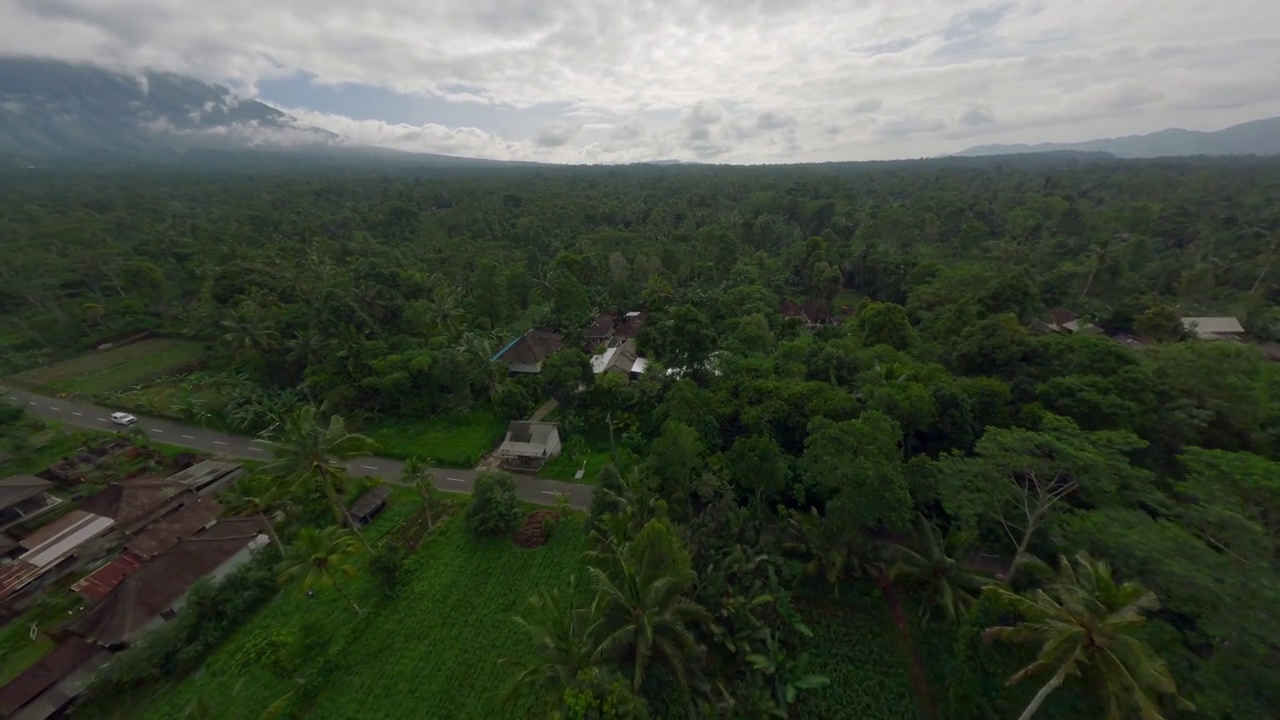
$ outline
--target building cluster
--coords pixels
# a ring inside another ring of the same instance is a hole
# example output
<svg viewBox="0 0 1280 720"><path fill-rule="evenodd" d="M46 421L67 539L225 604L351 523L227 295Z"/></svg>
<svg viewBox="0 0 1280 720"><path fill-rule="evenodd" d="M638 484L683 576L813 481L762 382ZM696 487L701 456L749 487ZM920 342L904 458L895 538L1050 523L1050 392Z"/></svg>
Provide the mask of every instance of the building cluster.
<svg viewBox="0 0 1280 720"><path fill-rule="evenodd" d="M82 601L82 613L58 632L58 647L0 688L0 719L42 720L58 714L76 697L96 669L148 630L174 617L194 583L205 577L218 579L250 559L254 551L269 541L259 518L221 517L223 508L212 495L245 473L239 463L190 459L184 468L166 477L125 477L72 507L76 484L75 462L62 461L58 469L44 472L54 479L20 474L0 481L0 614L13 618L32 605L44 589L67 582ZM30 533L18 531L39 524Z"/></svg>

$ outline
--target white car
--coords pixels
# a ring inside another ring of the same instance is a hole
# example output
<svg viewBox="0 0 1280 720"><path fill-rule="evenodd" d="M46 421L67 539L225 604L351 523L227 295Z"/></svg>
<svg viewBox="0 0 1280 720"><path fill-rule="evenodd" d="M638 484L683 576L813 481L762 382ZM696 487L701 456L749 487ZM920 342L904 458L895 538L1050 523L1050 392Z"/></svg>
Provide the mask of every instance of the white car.
<svg viewBox="0 0 1280 720"><path fill-rule="evenodd" d="M112 423L123 426L128 426L137 422L137 418L130 414L122 412L116 412L111 414L110 418Z"/></svg>

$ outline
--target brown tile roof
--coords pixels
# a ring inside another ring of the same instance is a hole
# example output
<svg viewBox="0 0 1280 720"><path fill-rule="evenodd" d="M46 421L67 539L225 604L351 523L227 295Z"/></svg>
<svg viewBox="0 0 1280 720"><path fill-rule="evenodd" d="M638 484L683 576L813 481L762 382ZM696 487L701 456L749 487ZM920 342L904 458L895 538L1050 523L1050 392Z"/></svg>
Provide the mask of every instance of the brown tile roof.
<svg viewBox="0 0 1280 720"><path fill-rule="evenodd" d="M789 299L783 299L780 304L778 313L785 317L800 317L804 315L804 310L796 303Z"/></svg>
<svg viewBox="0 0 1280 720"><path fill-rule="evenodd" d="M495 359L508 364L518 364L535 365L539 364L559 350L563 344L563 335L540 329L532 329L511 344L498 355Z"/></svg>
<svg viewBox="0 0 1280 720"><path fill-rule="evenodd" d="M804 302L803 307L803 313L810 323L820 323L829 321L831 316L826 306L814 299L809 299Z"/></svg>
<svg viewBox="0 0 1280 720"><path fill-rule="evenodd" d="M648 317L648 311L633 311L624 315L614 330L615 338L627 339L636 337L640 329Z"/></svg>
<svg viewBox="0 0 1280 720"><path fill-rule="evenodd" d="M615 318L612 314L606 313L598 315L593 324L586 329L583 334L584 338L591 339L599 339L608 337L614 332Z"/></svg>
<svg viewBox="0 0 1280 720"><path fill-rule="evenodd" d="M97 569L71 586L71 589L91 601L99 601L107 595L126 578L145 565L146 559L135 553L127 550L111 562Z"/></svg>
<svg viewBox="0 0 1280 720"><path fill-rule="evenodd" d="M8 508L30 498L34 497L53 487L53 483L31 475L17 475L0 480L0 509Z"/></svg>
<svg viewBox="0 0 1280 720"><path fill-rule="evenodd" d="M0 717L11 717L65 677L103 651L98 647L78 638L69 638L61 643L51 652L25 671L0 688Z"/></svg>
<svg viewBox="0 0 1280 720"><path fill-rule="evenodd" d="M1074 320L1078 319L1078 315L1071 311L1061 307L1050 309L1048 315L1050 322L1056 325L1064 325Z"/></svg>
<svg viewBox="0 0 1280 720"><path fill-rule="evenodd" d="M184 595L197 581L215 570L245 548L262 530L261 522L252 518L231 518L218 523L202 534L182 540L129 576L71 626L73 632L104 645L115 645L125 642Z"/></svg>
<svg viewBox="0 0 1280 720"><path fill-rule="evenodd" d="M133 534L188 498L196 498L195 494L185 485L164 480L139 479L120 481L86 500L80 507L84 510L114 519L118 527L128 534Z"/></svg>
<svg viewBox="0 0 1280 720"><path fill-rule="evenodd" d="M222 506L216 501L210 498L201 497L183 507L153 527L136 536L127 543L126 547L144 558L151 558L165 551L177 543L180 539L185 538L214 523L222 512Z"/></svg>

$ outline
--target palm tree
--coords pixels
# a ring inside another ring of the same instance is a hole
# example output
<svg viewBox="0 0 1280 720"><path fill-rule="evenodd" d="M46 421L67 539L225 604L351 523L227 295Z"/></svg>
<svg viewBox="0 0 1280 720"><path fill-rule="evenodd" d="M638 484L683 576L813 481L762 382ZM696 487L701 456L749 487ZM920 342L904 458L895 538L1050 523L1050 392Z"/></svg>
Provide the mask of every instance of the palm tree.
<svg viewBox="0 0 1280 720"><path fill-rule="evenodd" d="M987 628L983 637L1040 646L1037 658L1010 678L1008 685L1042 672L1053 673L1018 719L1027 720L1037 711L1048 695L1074 675L1078 675L1104 706L1106 720L1139 716L1145 720L1163 720L1155 695L1173 695L1185 708L1191 705L1177 696L1177 687L1165 664L1151 647L1131 634L1145 622L1145 614L1158 608L1156 595L1135 582L1116 584L1107 565L1082 552L1076 556L1075 567L1066 557L1060 557L1057 577L1046 589L1037 589L1027 598L998 585L985 589L1015 607L1025 619L1018 625Z"/></svg>
<svg viewBox="0 0 1280 720"><path fill-rule="evenodd" d="M351 561L359 552L357 540L352 533L338 526L331 526L321 529L305 528L300 531L292 544L284 549L283 559L278 567L280 585L288 585L300 581L300 591L307 592L322 586L330 586L361 615L363 610L343 590L337 581L336 574L351 576L355 574L355 568Z"/></svg>
<svg viewBox="0 0 1280 720"><path fill-rule="evenodd" d="M852 536L842 532L820 515L816 509L812 508L808 514L792 511L790 525L794 539L784 544L786 548L809 556L804 568L806 575L813 575L821 572L839 596L839 583L847 574L857 575L861 570L856 542Z"/></svg>
<svg viewBox="0 0 1280 720"><path fill-rule="evenodd" d="M275 530L274 521L279 520L283 513L283 486L264 475L254 474L240 479L219 499L228 513L255 516L264 522L275 546L283 550L283 546Z"/></svg>
<svg viewBox="0 0 1280 720"><path fill-rule="evenodd" d="M338 524L347 524L359 535L359 526L346 511L344 498L347 473L346 463L354 458L367 455L376 448L376 443L365 436L348 432L342 417L335 415L331 416L327 426L322 426L317 419L317 408L308 404L284 419L278 433L266 441L274 452L274 460L262 468L263 474L284 479L298 485L314 483L323 489Z"/></svg>
<svg viewBox="0 0 1280 720"><path fill-rule="evenodd" d="M596 566L588 568L597 591L599 644L591 659L594 663L606 657L630 657L633 671L633 690L638 692L643 684L645 673L655 656L665 661L686 695L689 689L688 667L703 653L689 626L694 622L710 623L710 615L703 607L686 596L696 583L696 574L684 564L663 558L638 557L634 542L618 549L609 573Z"/></svg>
<svg viewBox="0 0 1280 720"><path fill-rule="evenodd" d="M921 608L921 623L927 622L934 608L940 609L948 623L954 623L975 600L974 594L993 581L976 568L968 567L956 559L973 540L973 534L954 529L942 536L929 520L920 515L914 547L896 544L890 547L888 576L891 581L920 590L926 599Z"/></svg>
<svg viewBox="0 0 1280 720"><path fill-rule="evenodd" d="M544 590L530 597L528 602L530 609L526 616L513 618L533 638L538 654L537 659L527 663L508 690L504 699L509 702L521 689L530 689L539 693L550 704L555 703L581 672L593 664L592 632L598 618L597 607L594 603L587 606L577 604L575 586L572 579L567 593L562 594L559 589L549 592ZM504 663L513 664L512 660L504 659Z"/></svg>
<svg viewBox="0 0 1280 720"><path fill-rule="evenodd" d="M434 527L434 510L442 501L439 495L440 491L435 485L434 476L420 456L413 456L406 461L403 472L403 480L414 487L418 492L423 502L423 509L427 516L428 530Z"/></svg>

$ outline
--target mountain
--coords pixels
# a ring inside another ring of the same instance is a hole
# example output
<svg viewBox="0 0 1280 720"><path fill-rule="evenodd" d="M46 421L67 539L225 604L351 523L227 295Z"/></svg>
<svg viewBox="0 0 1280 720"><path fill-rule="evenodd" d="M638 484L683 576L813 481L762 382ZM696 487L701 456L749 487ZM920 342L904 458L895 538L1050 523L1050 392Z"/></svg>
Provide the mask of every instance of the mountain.
<svg viewBox="0 0 1280 720"><path fill-rule="evenodd" d="M1181 129L1168 129L1148 134L1071 143L1052 143L975 146L957 154L966 157L1063 151L1076 152L1103 152L1122 158L1142 158L1201 155L1267 155L1280 154L1280 117L1244 123L1213 132L1190 131Z"/></svg>
<svg viewBox="0 0 1280 720"><path fill-rule="evenodd" d="M354 146L328 130L303 126L293 116L255 100L239 98L225 87L170 73L121 74L90 65L40 59L0 57L0 168L73 163L105 163L240 162L244 151L289 163L425 165L447 167L497 165L491 161Z"/></svg>

